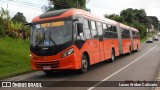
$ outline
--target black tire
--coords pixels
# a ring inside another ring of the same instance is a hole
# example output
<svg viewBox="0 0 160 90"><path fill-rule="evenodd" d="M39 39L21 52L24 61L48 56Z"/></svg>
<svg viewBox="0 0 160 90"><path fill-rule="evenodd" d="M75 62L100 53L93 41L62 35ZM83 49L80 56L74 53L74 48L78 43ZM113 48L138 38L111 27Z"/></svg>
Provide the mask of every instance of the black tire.
<svg viewBox="0 0 160 90"><path fill-rule="evenodd" d="M135 51L137 52L139 48L137 44L137 49Z"/></svg>
<svg viewBox="0 0 160 90"><path fill-rule="evenodd" d="M131 55L132 54L132 50L130 45L128 54Z"/></svg>
<svg viewBox="0 0 160 90"><path fill-rule="evenodd" d="M86 73L88 71L89 65L87 57L84 55L82 56L81 65L81 69L79 71L80 74Z"/></svg>
<svg viewBox="0 0 160 90"><path fill-rule="evenodd" d="M112 50L112 55L110 60L109 58L109 62L114 62L115 60L115 52L116 51Z"/></svg>
<svg viewBox="0 0 160 90"><path fill-rule="evenodd" d="M43 72L47 75L49 76L53 74L54 71L50 70L44 70Z"/></svg>

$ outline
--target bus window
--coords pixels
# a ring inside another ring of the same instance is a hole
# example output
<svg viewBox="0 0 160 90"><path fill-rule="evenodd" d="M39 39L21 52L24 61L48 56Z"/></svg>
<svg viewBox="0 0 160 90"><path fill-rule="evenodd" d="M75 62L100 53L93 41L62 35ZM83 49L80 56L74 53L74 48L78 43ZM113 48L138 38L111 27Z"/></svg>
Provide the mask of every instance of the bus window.
<svg viewBox="0 0 160 90"><path fill-rule="evenodd" d="M128 32L128 37L130 40L131 36L130 38L130 34L129 30L127 30Z"/></svg>
<svg viewBox="0 0 160 90"><path fill-rule="evenodd" d="M97 22L97 25L98 35L102 35L103 34L102 27L101 23L99 22Z"/></svg>
<svg viewBox="0 0 160 90"><path fill-rule="evenodd" d="M125 29L122 28L121 30L122 38L125 39L126 37Z"/></svg>
<svg viewBox="0 0 160 90"><path fill-rule="evenodd" d="M113 38L113 32L110 31L109 34L109 38Z"/></svg>
<svg viewBox="0 0 160 90"><path fill-rule="evenodd" d="M86 39L90 39L91 37L91 33L89 29L85 29L84 32L85 30L84 34L85 32Z"/></svg>
<svg viewBox="0 0 160 90"><path fill-rule="evenodd" d="M86 39L90 39L91 37L91 32L89 28L89 21L86 19L84 19L84 31Z"/></svg>
<svg viewBox="0 0 160 90"><path fill-rule="evenodd" d="M94 38L98 38L98 34L96 30L92 30L92 37Z"/></svg>
<svg viewBox="0 0 160 90"><path fill-rule="evenodd" d="M92 30L96 30L96 26L94 21L91 21L91 28Z"/></svg>
<svg viewBox="0 0 160 90"><path fill-rule="evenodd" d="M105 38L109 38L109 32L107 30L105 33L104 31L104 36Z"/></svg>
<svg viewBox="0 0 160 90"><path fill-rule="evenodd" d="M91 26L92 38L98 38L98 33L96 29L96 25L94 21L91 21Z"/></svg>
<svg viewBox="0 0 160 90"><path fill-rule="evenodd" d="M130 33L128 29L124 29L122 33L122 37L126 39L129 39L130 37Z"/></svg>
<svg viewBox="0 0 160 90"><path fill-rule="evenodd" d="M107 31L107 25L105 24L103 24L103 28L102 26L103 31Z"/></svg>
<svg viewBox="0 0 160 90"><path fill-rule="evenodd" d="M88 20L84 19L84 27L85 29L89 29L89 24Z"/></svg>
<svg viewBox="0 0 160 90"><path fill-rule="evenodd" d="M117 27L116 26L112 26L112 32L114 33L113 38L117 38L118 37L117 34Z"/></svg>
<svg viewBox="0 0 160 90"><path fill-rule="evenodd" d="M109 38L109 32L107 31L108 29L108 25L107 24L103 24L103 28L102 26L103 31L103 35L105 38Z"/></svg>
<svg viewBox="0 0 160 90"><path fill-rule="evenodd" d="M112 30L113 32L117 32L117 30L116 26L112 26Z"/></svg>
<svg viewBox="0 0 160 90"><path fill-rule="evenodd" d="M112 26L110 25L108 25L108 31L112 31Z"/></svg>

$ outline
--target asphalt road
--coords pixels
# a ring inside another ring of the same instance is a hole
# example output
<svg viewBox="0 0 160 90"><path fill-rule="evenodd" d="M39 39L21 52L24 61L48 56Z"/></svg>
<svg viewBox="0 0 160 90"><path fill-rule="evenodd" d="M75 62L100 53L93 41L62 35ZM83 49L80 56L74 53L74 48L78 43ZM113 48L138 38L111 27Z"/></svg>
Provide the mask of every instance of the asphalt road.
<svg viewBox="0 0 160 90"><path fill-rule="evenodd" d="M56 73L52 76L47 76L42 72L40 71L27 74L7 79L5 81L50 81L59 81L57 82L64 81L100 81L92 86L88 87L52 87L34 88L0 88L0 90L25 90L23 89L29 90L27 89L34 90L79 90L151 90L151 87L97 87L95 86L101 85L101 81L119 81L131 80L138 81L138 80L142 81L146 80L147 81L153 81L155 78L160 62L160 42L158 41L153 42L155 43L150 43L146 44L146 43L141 44L141 48L136 52L134 52L130 55L124 55L117 57L115 62L111 63L107 63L103 62L92 66L88 72L84 74L77 74L77 73L72 71L66 72L62 72Z"/></svg>

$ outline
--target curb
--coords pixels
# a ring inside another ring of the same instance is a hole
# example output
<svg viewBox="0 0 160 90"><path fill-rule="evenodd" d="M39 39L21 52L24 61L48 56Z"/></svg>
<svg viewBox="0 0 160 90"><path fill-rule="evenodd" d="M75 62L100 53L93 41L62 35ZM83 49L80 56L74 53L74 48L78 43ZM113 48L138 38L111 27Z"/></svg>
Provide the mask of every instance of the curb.
<svg viewBox="0 0 160 90"><path fill-rule="evenodd" d="M160 65L159 65L157 73L155 78L154 81L160 81ZM150 90L160 90L160 87L152 87L152 89Z"/></svg>

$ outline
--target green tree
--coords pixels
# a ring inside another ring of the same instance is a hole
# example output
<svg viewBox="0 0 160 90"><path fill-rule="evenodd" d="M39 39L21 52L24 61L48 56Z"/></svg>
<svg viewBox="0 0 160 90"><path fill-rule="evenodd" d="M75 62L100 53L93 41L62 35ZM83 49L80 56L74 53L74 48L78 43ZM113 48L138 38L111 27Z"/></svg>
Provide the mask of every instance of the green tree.
<svg viewBox="0 0 160 90"><path fill-rule="evenodd" d="M146 13L144 9L139 9L141 10L129 8L125 10L123 10L120 12L120 16L124 19L125 22L123 23L138 29L140 33L140 37L142 38L145 37L146 29L147 28L148 28L149 23L148 19L146 15Z"/></svg>
<svg viewBox="0 0 160 90"><path fill-rule="evenodd" d="M5 33L4 32L9 29L8 28L9 23L8 23L10 19L9 12L6 8L6 11L5 9L1 7L0 10L0 22L1 32ZM4 36L3 34L2 36Z"/></svg>
<svg viewBox="0 0 160 90"><path fill-rule="evenodd" d="M120 16L123 17L124 21L129 22L129 23L135 21L132 19L136 18L134 16L133 9L131 8L127 8L129 9L123 10L121 11Z"/></svg>
<svg viewBox="0 0 160 90"><path fill-rule="evenodd" d="M111 19L122 23L126 25L131 26L138 29L140 33L140 37L142 38L144 37L146 32L146 28L150 28L149 27L152 22L153 24L153 19L154 21L155 22L157 22L157 21L155 17L153 18L153 17L149 19L146 15L146 13L144 9L139 9L141 10L129 8L128 9L122 10L120 13L120 15L113 14L105 16L106 18L110 18ZM156 23L156 24L154 23L156 25L158 24Z"/></svg>
<svg viewBox="0 0 160 90"><path fill-rule="evenodd" d="M0 24L0 38L5 36L4 30Z"/></svg>
<svg viewBox="0 0 160 90"><path fill-rule="evenodd" d="M141 10L129 8L125 10L123 10L120 12L120 16L123 17L124 21L131 23L135 22L146 23L148 22L147 19L146 13L144 9L139 9Z"/></svg>
<svg viewBox="0 0 160 90"><path fill-rule="evenodd" d="M19 22L25 24L23 23L27 23L26 18L23 14L24 13L18 12L12 19L13 22Z"/></svg>
<svg viewBox="0 0 160 90"><path fill-rule="evenodd" d="M116 21L118 22L122 22L120 23L124 22L124 20L121 16L114 14L110 14L112 15L105 15L105 17Z"/></svg>
<svg viewBox="0 0 160 90"><path fill-rule="evenodd" d="M29 30L30 29L22 24L26 23L26 20L22 13L20 13L17 15L15 15L15 18L14 16L12 20L9 15L9 12L6 8L6 10L2 8L0 8L0 37L4 36L4 34L8 35L9 37L16 38L24 38L25 40L26 36L26 35L23 34L26 33L27 33L27 38L28 38L30 33L28 32Z"/></svg>
<svg viewBox="0 0 160 90"><path fill-rule="evenodd" d="M85 4L86 4L86 0L49 0L49 6L48 7L44 7L46 11L50 11L63 9L74 8L86 9ZM53 4L53 8L52 6Z"/></svg>
<svg viewBox="0 0 160 90"><path fill-rule="evenodd" d="M147 16L149 23L153 25L155 29L158 29L159 21L157 17L153 16Z"/></svg>

